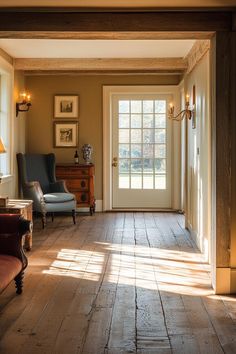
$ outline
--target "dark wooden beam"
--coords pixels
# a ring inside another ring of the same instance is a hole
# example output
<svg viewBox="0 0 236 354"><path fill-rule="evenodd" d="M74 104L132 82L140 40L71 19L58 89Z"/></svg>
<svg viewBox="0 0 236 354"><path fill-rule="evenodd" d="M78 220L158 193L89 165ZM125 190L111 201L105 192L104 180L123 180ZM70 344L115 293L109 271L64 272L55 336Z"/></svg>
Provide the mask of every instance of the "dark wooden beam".
<svg viewBox="0 0 236 354"><path fill-rule="evenodd" d="M231 186L231 228L231 243L230 247L231 253L231 267L236 268L236 98L235 100L236 94L236 32L232 32L231 37L231 47L232 51L231 58L231 77L230 98L231 102L230 106L231 114L231 145L232 161L231 176L232 181ZM236 294L236 285L234 281L234 288L230 291Z"/></svg>
<svg viewBox="0 0 236 354"><path fill-rule="evenodd" d="M232 12L209 12L205 11L197 12L186 12L182 11L174 12L86 12L34 12L6 12L1 10L0 15L0 31L64 31L62 32L72 31L85 32L83 31L96 32L117 32L133 32L178 31L227 31L232 29Z"/></svg>
<svg viewBox="0 0 236 354"><path fill-rule="evenodd" d="M236 31L236 13L235 11L232 15L232 31Z"/></svg>
<svg viewBox="0 0 236 354"><path fill-rule="evenodd" d="M207 7L200 6L196 7L197 6L181 7L175 7L171 6L163 7L155 6L157 7L151 6L131 6L127 7L117 6L108 6L104 7L101 6L97 7L93 6L87 7L83 6L79 7L69 6L64 7L60 6L26 6L10 7L4 6L6 7L1 7L1 11L4 12L54 12L52 13L61 12L77 12L75 13L82 12L142 12L207 12L205 11L212 12L234 12L236 7L235 6Z"/></svg>
<svg viewBox="0 0 236 354"><path fill-rule="evenodd" d="M216 33L216 92L215 127L213 123L213 129L215 129L215 137L216 141L214 142L216 151L214 164L216 168L215 173L215 180L216 184L215 189L216 193L215 197L216 207L216 266L220 268L226 268L230 266L230 244L231 212L231 185L232 181L231 176L231 152L232 154L231 148L232 136L230 103L231 79L231 33Z"/></svg>

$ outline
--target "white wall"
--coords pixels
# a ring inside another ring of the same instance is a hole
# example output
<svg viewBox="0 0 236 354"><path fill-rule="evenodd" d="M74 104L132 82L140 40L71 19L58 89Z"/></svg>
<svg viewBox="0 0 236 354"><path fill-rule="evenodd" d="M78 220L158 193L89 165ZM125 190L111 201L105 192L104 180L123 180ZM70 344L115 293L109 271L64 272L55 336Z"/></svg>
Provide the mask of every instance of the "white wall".
<svg viewBox="0 0 236 354"><path fill-rule="evenodd" d="M211 174L211 147L210 149L211 139L210 98L209 89L210 82L209 65L209 51L195 67L192 72L185 76L184 81L185 92L190 93L190 100L192 97L193 84L196 89L196 129L192 129L192 122L189 120L187 127L187 175L186 186L187 190L186 211L186 219L187 225L200 250L205 253L206 259L210 261L211 219L211 186L210 182Z"/></svg>

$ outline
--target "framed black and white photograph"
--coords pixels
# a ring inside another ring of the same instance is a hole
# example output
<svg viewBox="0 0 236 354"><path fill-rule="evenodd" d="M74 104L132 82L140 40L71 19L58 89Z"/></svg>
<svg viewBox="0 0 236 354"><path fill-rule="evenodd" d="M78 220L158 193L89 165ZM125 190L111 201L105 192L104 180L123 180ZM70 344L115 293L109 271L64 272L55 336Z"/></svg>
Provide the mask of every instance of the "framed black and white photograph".
<svg viewBox="0 0 236 354"><path fill-rule="evenodd" d="M57 118L78 118L79 100L79 99L78 95L71 95L57 96L58 95L54 96L54 117Z"/></svg>
<svg viewBox="0 0 236 354"><path fill-rule="evenodd" d="M54 147L77 147L78 145L78 122L54 122Z"/></svg>

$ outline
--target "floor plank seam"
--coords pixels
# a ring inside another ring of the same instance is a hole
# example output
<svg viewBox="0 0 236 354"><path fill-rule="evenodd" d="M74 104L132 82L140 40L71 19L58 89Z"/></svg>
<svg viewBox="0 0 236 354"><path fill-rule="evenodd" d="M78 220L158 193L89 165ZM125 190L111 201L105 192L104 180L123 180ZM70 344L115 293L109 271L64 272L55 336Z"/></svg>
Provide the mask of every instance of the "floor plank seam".
<svg viewBox="0 0 236 354"><path fill-rule="evenodd" d="M119 273L118 278L116 283L115 292L114 302L113 304L111 316L108 332L107 341L104 348L104 354L106 354L106 351L109 350L109 345L111 333L111 327L113 322L114 310L115 306L114 306L116 301L117 295L117 291L119 282L120 272L120 263L122 262L119 262ZM123 234L122 232L121 245L123 241ZM121 249L119 252L119 256L121 257Z"/></svg>
<svg viewBox="0 0 236 354"><path fill-rule="evenodd" d="M168 328L165 313L164 307L161 295L159 288L157 276L155 270L154 271L154 275L156 283L158 289L158 293L160 301L163 317L164 322L167 334L167 337L168 339L171 352L172 354L173 350L171 342L170 335L168 331ZM153 262L152 248L147 232L145 232L147 241L150 249L151 251L150 256L151 256L153 268L155 269L155 266Z"/></svg>

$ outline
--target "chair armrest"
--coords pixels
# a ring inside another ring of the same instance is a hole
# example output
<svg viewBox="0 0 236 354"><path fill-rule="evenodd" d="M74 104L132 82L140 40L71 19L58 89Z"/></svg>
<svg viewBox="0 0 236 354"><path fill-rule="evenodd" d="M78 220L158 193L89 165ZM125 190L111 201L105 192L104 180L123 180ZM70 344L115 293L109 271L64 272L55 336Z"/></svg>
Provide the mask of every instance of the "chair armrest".
<svg viewBox="0 0 236 354"><path fill-rule="evenodd" d="M50 188L52 192L58 193L62 192L63 193L70 193L68 189L67 188L65 180L59 180L53 183L50 183Z"/></svg>
<svg viewBox="0 0 236 354"><path fill-rule="evenodd" d="M18 258L22 263L22 269L25 269L28 263L27 259L24 252L22 245L22 239L25 234L32 231L32 222L23 218L21 215L11 214L0 214L0 254L10 255Z"/></svg>
<svg viewBox="0 0 236 354"><path fill-rule="evenodd" d="M32 182L27 182L23 184L22 189L23 187L23 192L24 198L30 199L33 200L33 208L36 212L37 211L41 212L44 205L45 204L42 190L40 185L38 181L30 181Z"/></svg>

